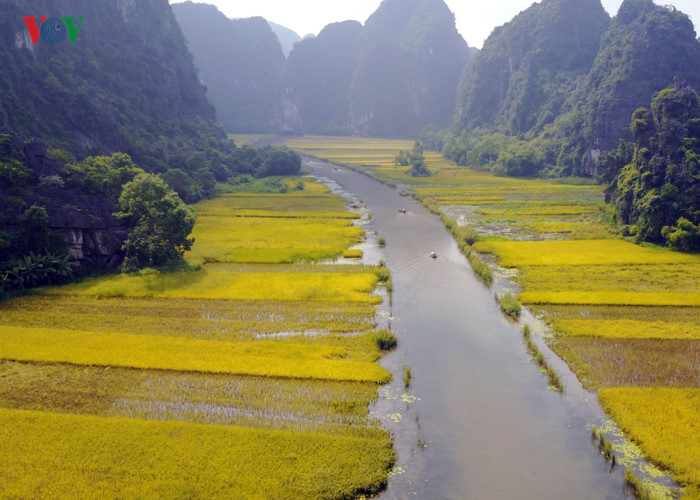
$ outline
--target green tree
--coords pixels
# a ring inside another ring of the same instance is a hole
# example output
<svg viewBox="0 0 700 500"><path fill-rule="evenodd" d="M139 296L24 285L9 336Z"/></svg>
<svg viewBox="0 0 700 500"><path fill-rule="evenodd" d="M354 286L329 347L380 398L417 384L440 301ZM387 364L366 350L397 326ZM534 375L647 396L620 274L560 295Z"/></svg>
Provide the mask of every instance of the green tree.
<svg viewBox="0 0 700 500"><path fill-rule="evenodd" d="M181 169L173 168L175 169L168 169L165 173L161 174L161 178L165 181L168 186L177 193L179 197L187 202L193 201L195 202L200 200L201 195L192 201L192 191L193 183L189 174Z"/></svg>
<svg viewBox="0 0 700 500"><path fill-rule="evenodd" d="M73 185L77 178L89 192L103 194L115 202L118 198L124 184L132 180L140 172L144 171L132 162L130 155L122 153L115 153L110 156L104 156L88 157L80 163L70 168L67 176L73 179Z"/></svg>
<svg viewBox="0 0 700 500"><path fill-rule="evenodd" d="M414 142L413 150L410 154L411 168L408 172L414 177L428 177L432 175L425 163L424 156L424 150L422 142L419 139Z"/></svg>
<svg viewBox="0 0 700 500"><path fill-rule="evenodd" d="M142 173L124 186L119 202L120 211L117 216L127 219L129 231L128 238L123 248L126 253L125 268L137 268L166 265L180 259L186 250L191 249L194 239L189 237L195 223L194 213L162 179L151 174Z"/></svg>

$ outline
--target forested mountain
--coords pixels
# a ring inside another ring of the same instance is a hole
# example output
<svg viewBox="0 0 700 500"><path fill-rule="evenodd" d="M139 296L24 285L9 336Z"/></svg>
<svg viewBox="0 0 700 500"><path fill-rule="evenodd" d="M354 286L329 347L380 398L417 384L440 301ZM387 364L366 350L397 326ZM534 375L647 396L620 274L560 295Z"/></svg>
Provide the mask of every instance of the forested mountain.
<svg viewBox="0 0 700 500"><path fill-rule="evenodd" d="M690 19L680 11L655 5L651 0L625 0L602 40L601 47L591 70L581 82L568 104L571 111L562 121L563 136L568 136L559 159L560 166L568 170L591 174L596 174L596 163L601 153L616 148L620 139L633 140L629 129L630 117L637 108L647 106L654 94L668 87L676 78L686 82L696 89L700 89L700 45Z"/></svg>
<svg viewBox="0 0 700 500"><path fill-rule="evenodd" d="M200 78L208 90L207 95L216 108L218 118L227 132L269 133L277 130L281 102L280 75L285 59L280 43L267 21L259 17L244 19L229 19L212 5L187 2L172 5L172 7L193 54Z"/></svg>
<svg viewBox="0 0 700 500"><path fill-rule="evenodd" d="M29 138L39 138L80 158L92 154L103 154L118 151L126 152L146 168L161 168L174 156L187 154L202 143L223 138L223 132L215 120L215 112L199 82L182 33L166 0L115 1L111 0L80 1L76 0L4 0L0 23L0 129ZM73 43L67 37L56 44L45 41L35 20L36 43L22 16L44 16L48 17L75 16L74 23L82 19Z"/></svg>
<svg viewBox="0 0 700 500"><path fill-rule="evenodd" d="M700 89L700 45L689 17L673 8L655 5L652 0L624 0L616 16L608 23L599 0L543 0L493 32L471 65L467 67L462 82L454 136L445 141L444 153L459 163L508 175L577 175L595 177L605 174L609 180L618 173L609 171L613 162L600 162L623 141L631 141L630 117L637 108L647 106L654 94L666 88L676 80Z"/></svg>
<svg viewBox="0 0 700 500"><path fill-rule="evenodd" d="M337 23L324 29L318 37L297 43L289 56L284 74L284 111L283 130L298 132L329 133L347 133L370 136L407 136L418 133L426 124L447 125L454 111L455 95L459 76L469 57L469 48L455 28L454 16L442 0L384 0L378 9L367 21L364 27L355 22Z"/></svg>
<svg viewBox="0 0 700 500"><path fill-rule="evenodd" d="M609 28L610 20L599 0L543 0L519 14L510 22L494 30L473 63L464 73L460 87L458 122L460 129L486 129L520 137L537 134L558 115L564 102L573 89L578 79L589 71L599 50L601 36Z"/></svg>

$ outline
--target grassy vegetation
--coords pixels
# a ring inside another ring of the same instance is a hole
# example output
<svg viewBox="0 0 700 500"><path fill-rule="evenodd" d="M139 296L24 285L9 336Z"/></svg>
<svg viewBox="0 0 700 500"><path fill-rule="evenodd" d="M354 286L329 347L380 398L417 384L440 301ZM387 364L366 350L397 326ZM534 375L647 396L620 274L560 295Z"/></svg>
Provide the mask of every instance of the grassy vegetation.
<svg viewBox="0 0 700 500"><path fill-rule="evenodd" d="M40 290L37 294L0 303L0 456L4 457L0 480L2 497L149 497L344 498L375 493L385 485L394 457L389 434L369 418L369 404L377 398L377 387L392 377L375 362L395 339L390 331L374 332L376 306L382 299L369 294L379 285L392 286L388 268L376 266L309 263L341 257L360 258L363 252L347 248L363 239L364 231L352 224L360 216L346 211L346 202L310 180L287 179L287 192L259 194L235 193L197 205L196 248L186 257L191 265L173 273L148 269L139 273L108 276L65 287ZM260 474L260 470L275 470L274 474Z"/></svg>
<svg viewBox="0 0 700 500"><path fill-rule="evenodd" d="M529 354L531 354L533 358L532 358L539 366L542 372L546 374L549 382L549 388L563 393L564 387L557 373L548 365L544 356L532 339L531 334L530 327L526 324L523 329L523 338L528 349Z"/></svg>
<svg viewBox="0 0 700 500"><path fill-rule="evenodd" d="M500 306L502 311L507 315L512 317L516 319L520 316L521 310L521 305L519 301L514 297L508 293L502 295L499 300Z"/></svg>
<svg viewBox="0 0 700 500"><path fill-rule="evenodd" d="M296 333L324 331L342 333L372 330L375 323L375 309L372 303L305 301L250 301L155 298L136 298L124 297L98 298L86 296L37 295L20 298L0 304L0 325L41 328L49 326L60 329L82 329L90 331L175 336L212 340L253 340L258 337L278 333Z"/></svg>
<svg viewBox="0 0 700 500"><path fill-rule="evenodd" d="M385 472L393 463L394 457L389 438L373 439L320 434L263 430L225 426L72 415L16 410L0 410L0 454L3 458L0 476L4 496L11 498L45 497L84 498L188 497L193 498L342 498L377 492L385 483ZM274 471L268 474L259 474L261 470Z"/></svg>
<svg viewBox="0 0 700 500"><path fill-rule="evenodd" d="M691 340L615 338L558 336L549 344L553 350L567 362L587 389L596 391L602 388L623 387L661 387L700 388L700 342Z"/></svg>
<svg viewBox="0 0 700 500"><path fill-rule="evenodd" d="M0 392L0 407L4 408L106 416L115 416L153 420L174 420L205 424L233 425L269 429L282 429L366 437L382 435L385 431L368 423L368 405L377 398L376 384L310 379L306 380L199 373L182 373L109 367L0 361L0 376L4 380Z"/></svg>
<svg viewBox="0 0 700 500"><path fill-rule="evenodd" d="M700 440L698 440L698 414L700 414L700 389L642 388L612 388L599 391L599 398L604 408L615 420L621 428L653 461L669 471L679 482L693 487L697 491L700 486Z"/></svg>
<svg viewBox="0 0 700 500"><path fill-rule="evenodd" d="M682 254L662 248L638 246L618 236L610 209L604 202L603 186L578 183L502 178L458 167L426 154L426 164L436 174L428 179L412 179L392 164L394 151L410 149L408 142L316 137L293 140L291 145L336 162L358 166L387 183L412 184L411 191L430 212L439 215L478 275L490 284L493 277L491 267L475 253L494 254L502 267L516 268L523 291L519 299L554 327L550 345L569 365L589 390L600 390L607 411L619 422L629 422L626 432L639 443L649 459L664 466L690 486L689 495L700 498L697 450L687 456L684 442L696 441L697 427L688 423L700 421L700 408L684 393L670 390L700 390L700 293L700 255ZM652 418L661 419L671 411L662 404L680 407L679 424L673 431L659 421L644 423ZM647 411L647 399L651 408L633 431L636 415ZM479 233L468 242L464 228Z"/></svg>

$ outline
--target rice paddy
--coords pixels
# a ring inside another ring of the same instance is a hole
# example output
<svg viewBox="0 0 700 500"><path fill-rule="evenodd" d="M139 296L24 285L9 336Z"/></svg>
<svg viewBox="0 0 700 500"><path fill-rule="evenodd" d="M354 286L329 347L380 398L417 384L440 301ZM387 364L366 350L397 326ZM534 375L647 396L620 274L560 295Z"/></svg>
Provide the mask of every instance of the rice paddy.
<svg viewBox="0 0 700 500"><path fill-rule="evenodd" d="M375 339L375 308L382 300L373 293L381 278L376 266L331 263L339 257L361 258L362 252L349 247L364 240L364 231L352 222L361 216L348 210L345 201L321 185L304 178L305 190L276 194L230 194L196 205L195 247L186 257L191 269L172 272L152 270L101 277L62 287L49 288L0 304L0 416L0 497L152 497L342 498L375 493L385 485L395 457L389 433L368 417L368 406L391 375L375 362L383 355ZM275 474L258 474L262 470L275 470Z"/></svg>
<svg viewBox="0 0 700 500"><path fill-rule="evenodd" d="M700 440L698 440L698 414L700 414L700 389L639 388L615 388L601 390L599 396L601 403L609 414L615 419L626 434L649 456L664 469L670 470L677 480L693 489L696 494L700 491Z"/></svg>
<svg viewBox="0 0 700 500"><path fill-rule="evenodd" d="M347 248L363 241L364 231L352 223L360 215L346 211L344 200L330 193L326 187L315 183L308 183L304 190L280 194L250 194L246 193L228 194L196 204L195 211L198 218L193 235L198 243L187 256L193 262L291 263L307 261L332 260L340 257Z"/></svg>
<svg viewBox="0 0 700 500"><path fill-rule="evenodd" d="M3 460L0 476L4 496L8 498L174 498L342 498L378 491L386 481L385 472L393 463L393 451L388 440L215 425L202 425L173 421L157 421L0 409L0 456ZM275 473L259 474L264 470Z"/></svg>
<svg viewBox="0 0 700 500"><path fill-rule="evenodd" d="M602 405L632 441L640 445L647 458L677 478L690 496L700 497L700 466L697 443L700 408L697 403L700 384L700 256L678 253L662 248L640 246L622 238L613 223L612 209L604 203L603 188L590 183L502 178L458 167L426 154L427 167L436 175L414 180L392 162L399 149L410 150L410 144L393 141L312 137L289 141L290 146L337 163L361 167L388 183L411 185L411 192L431 211L441 216L446 225L476 229L480 240L464 250L472 261L493 263L516 272L504 271L493 275L514 276L522 290L517 299L552 326L548 341L555 352L565 360L587 389L599 392Z"/></svg>

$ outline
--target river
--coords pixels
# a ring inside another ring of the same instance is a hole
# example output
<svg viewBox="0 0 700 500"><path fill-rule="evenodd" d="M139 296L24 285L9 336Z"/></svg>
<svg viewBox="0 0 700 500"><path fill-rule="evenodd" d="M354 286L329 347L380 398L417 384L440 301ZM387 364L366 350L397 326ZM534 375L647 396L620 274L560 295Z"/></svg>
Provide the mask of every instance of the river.
<svg viewBox="0 0 700 500"><path fill-rule="evenodd" d="M428 213L419 203L364 175L314 159L305 158L304 166L313 170L314 175L328 177L362 200L374 217L367 230L374 241L378 235L386 238L386 249L368 251L366 257L372 264L384 258L392 273L394 292L385 312L399 340L399 348L384 358L381 364L395 375L393 383L380 390L381 397L371 412L394 433L398 458L396 472L382 498L477 499L609 499L625 497L621 468L612 471L591 441L589 404L582 395L561 394L548 388L547 380L532 361L522 340L521 327L503 316L492 292L475 277L468 263L437 217ZM412 377L408 391L404 394L403 367L410 366ZM438 259L432 259L429 252L437 252Z"/></svg>

